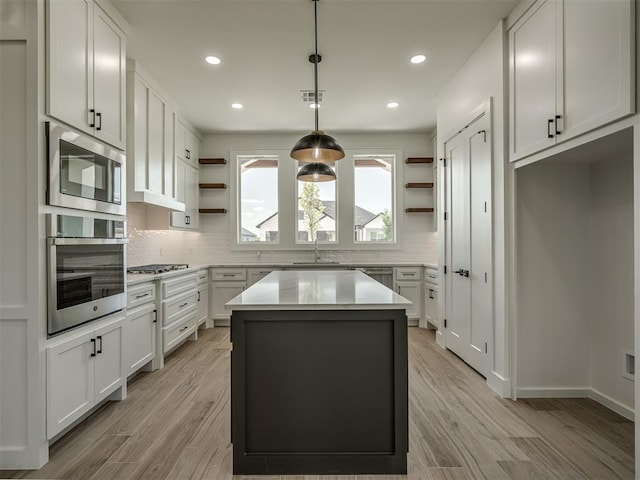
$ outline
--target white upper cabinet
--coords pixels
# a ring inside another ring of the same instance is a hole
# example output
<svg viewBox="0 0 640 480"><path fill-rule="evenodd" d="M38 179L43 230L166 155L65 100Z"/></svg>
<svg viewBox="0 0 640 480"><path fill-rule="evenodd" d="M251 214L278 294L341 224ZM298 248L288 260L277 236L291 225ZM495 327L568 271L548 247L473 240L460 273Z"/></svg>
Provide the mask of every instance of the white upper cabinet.
<svg viewBox="0 0 640 480"><path fill-rule="evenodd" d="M582 0L539 0L509 29L509 49L510 161L520 159L604 125L634 112L634 73L633 46L634 32L632 0L612 0L604 2L586 2Z"/></svg>
<svg viewBox="0 0 640 480"><path fill-rule="evenodd" d="M199 140L195 133L191 131L191 129L178 120L177 124L176 139L176 156L198 169Z"/></svg>
<svg viewBox="0 0 640 480"><path fill-rule="evenodd" d="M199 223L199 195L198 184L199 174L198 170L183 160L178 159L176 169L176 189L178 201L185 202L185 212L171 212L170 226L173 227L197 230Z"/></svg>
<svg viewBox="0 0 640 480"><path fill-rule="evenodd" d="M92 0L48 0L47 8L47 114L121 149L125 148L125 114L126 36L120 27Z"/></svg>
<svg viewBox="0 0 640 480"><path fill-rule="evenodd" d="M150 204L176 211L185 211L184 201L177 198L176 185L176 165L175 148L176 114L175 110L152 78L134 61L130 60L128 64L127 81L127 167L128 201Z"/></svg>

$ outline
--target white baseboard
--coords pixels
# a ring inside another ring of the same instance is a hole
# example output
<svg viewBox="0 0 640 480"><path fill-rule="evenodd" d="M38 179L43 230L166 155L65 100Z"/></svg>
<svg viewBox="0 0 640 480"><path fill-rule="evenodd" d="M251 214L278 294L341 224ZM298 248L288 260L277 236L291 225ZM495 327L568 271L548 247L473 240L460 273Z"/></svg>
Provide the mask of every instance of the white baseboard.
<svg viewBox="0 0 640 480"><path fill-rule="evenodd" d="M225 326L227 327L230 326L230 319L216 319L212 322L214 322L214 327L218 327Z"/></svg>
<svg viewBox="0 0 640 480"><path fill-rule="evenodd" d="M616 400L601 393L589 387L546 388L536 387L538 388L521 388L517 390L517 394L518 398L589 398L597 402L622 416L631 421L635 421L635 414L633 409L624 405Z"/></svg>
<svg viewBox="0 0 640 480"><path fill-rule="evenodd" d="M0 470L11 470L34 469L42 468L49 460L49 445L46 441L30 450L28 447L4 447L0 446Z"/></svg>
<svg viewBox="0 0 640 480"><path fill-rule="evenodd" d="M492 372L487 378L487 385L499 395L503 398L511 398L511 385L509 380L503 377L496 372Z"/></svg>
<svg viewBox="0 0 640 480"><path fill-rule="evenodd" d="M415 318L413 319L408 319L407 324L407 326L412 327L417 327L419 324L419 319Z"/></svg>

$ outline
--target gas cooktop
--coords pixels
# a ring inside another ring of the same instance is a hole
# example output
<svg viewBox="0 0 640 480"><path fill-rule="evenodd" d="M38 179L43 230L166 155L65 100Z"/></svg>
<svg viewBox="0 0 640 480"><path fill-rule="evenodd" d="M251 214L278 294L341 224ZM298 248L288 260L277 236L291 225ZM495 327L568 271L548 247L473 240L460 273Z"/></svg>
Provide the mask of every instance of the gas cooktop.
<svg viewBox="0 0 640 480"><path fill-rule="evenodd" d="M127 273L134 273L157 274L177 270L185 269L190 266L187 264L152 264L148 265L136 266L127 268Z"/></svg>

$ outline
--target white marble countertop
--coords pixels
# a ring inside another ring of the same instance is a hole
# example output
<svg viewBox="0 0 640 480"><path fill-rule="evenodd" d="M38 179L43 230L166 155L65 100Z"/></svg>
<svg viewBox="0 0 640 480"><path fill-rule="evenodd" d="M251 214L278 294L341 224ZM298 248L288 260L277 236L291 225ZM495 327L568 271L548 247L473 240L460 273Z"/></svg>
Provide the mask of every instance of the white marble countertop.
<svg viewBox="0 0 640 480"><path fill-rule="evenodd" d="M410 301L359 271L353 270L343 271L315 270L276 271L269 274L226 304L226 310L312 310L405 309L413 304Z"/></svg>

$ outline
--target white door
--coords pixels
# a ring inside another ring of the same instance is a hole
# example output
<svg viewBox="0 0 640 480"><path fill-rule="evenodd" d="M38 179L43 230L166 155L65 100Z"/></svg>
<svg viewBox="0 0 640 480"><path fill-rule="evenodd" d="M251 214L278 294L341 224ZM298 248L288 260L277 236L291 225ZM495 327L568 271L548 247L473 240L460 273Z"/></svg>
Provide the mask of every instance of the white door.
<svg viewBox="0 0 640 480"><path fill-rule="evenodd" d="M47 4L47 113L79 129L92 133L93 129L89 126L90 114L89 110L93 103L93 52L92 41L93 3L88 0L73 2L65 2L50 0Z"/></svg>
<svg viewBox="0 0 640 480"><path fill-rule="evenodd" d="M547 0L534 5L509 31L510 146L510 160L515 160L539 151L555 144L555 115L563 113L557 112L556 99L557 72L556 67L556 32L557 28L556 17L557 3L553 0Z"/></svg>
<svg viewBox="0 0 640 480"><path fill-rule="evenodd" d="M212 318L216 321L223 320L227 320L230 318L231 312L225 309L225 304L230 300L241 293L245 290L245 282L211 282L212 289L210 293L211 297L211 312ZM216 325L223 325L224 323L215 322Z"/></svg>
<svg viewBox="0 0 640 480"><path fill-rule="evenodd" d="M125 148L125 103L126 59L125 55L126 47L125 35L117 26L97 5L94 12L94 28L93 32L94 62L93 70L94 74L94 107L96 111L96 120L95 135L108 143L120 148Z"/></svg>
<svg viewBox="0 0 640 480"><path fill-rule="evenodd" d="M406 315L408 319L420 319L422 311L422 284L418 281L397 281L395 285L395 291L412 302L412 306L406 309Z"/></svg>
<svg viewBox="0 0 640 480"><path fill-rule="evenodd" d="M446 346L479 372L485 376L489 373L491 366L489 353L491 345L492 319L492 287L491 200L491 152L488 115L484 114L445 144L446 160L445 180L447 185L446 206L447 218L445 228L446 287L445 311L446 327L444 324Z"/></svg>
<svg viewBox="0 0 640 480"><path fill-rule="evenodd" d="M98 403L124 384L126 373L124 363L125 358L122 331L124 320L122 319L95 330L96 353L95 360L95 402Z"/></svg>
<svg viewBox="0 0 640 480"><path fill-rule="evenodd" d="M156 317L157 315L155 303L149 303L135 309L127 309L127 330L126 339L127 375L131 375L150 361L155 357L156 333Z"/></svg>
<svg viewBox="0 0 640 480"><path fill-rule="evenodd" d="M197 324L200 325L210 319L209 318L209 287L207 283L203 283L198 286L197 298L198 304L198 317ZM209 323L207 326L208 327L212 326Z"/></svg>
<svg viewBox="0 0 640 480"><path fill-rule="evenodd" d="M176 163L176 168L175 172L176 176L176 201L186 204L187 193L186 190L186 178L188 166L184 161L178 160ZM171 212L171 226L175 227L186 228L186 223L187 211L183 212Z"/></svg>
<svg viewBox="0 0 640 480"><path fill-rule="evenodd" d="M94 406L94 371L95 343L91 341L93 337L93 331L72 338L54 346L47 348L47 438L51 438L78 419Z"/></svg>

